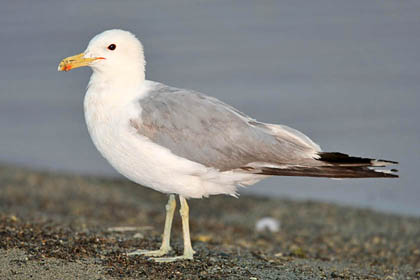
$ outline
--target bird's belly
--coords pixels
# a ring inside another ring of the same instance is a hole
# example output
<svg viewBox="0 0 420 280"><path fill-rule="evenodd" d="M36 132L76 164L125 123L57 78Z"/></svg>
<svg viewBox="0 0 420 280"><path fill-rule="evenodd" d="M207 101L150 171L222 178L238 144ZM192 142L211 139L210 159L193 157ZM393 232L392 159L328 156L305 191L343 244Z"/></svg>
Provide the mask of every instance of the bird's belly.
<svg viewBox="0 0 420 280"><path fill-rule="evenodd" d="M203 188L203 182L199 174L207 172L207 168L197 163L182 158L175 155L168 150L152 142L147 138L141 135L134 129L129 126L129 118L122 118L128 121L120 119L106 118L106 120L86 116L86 121L90 135L96 147L99 151L117 171L129 179L137 183L164 193L175 193L180 194L186 197L201 197L207 193Z"/></svg>

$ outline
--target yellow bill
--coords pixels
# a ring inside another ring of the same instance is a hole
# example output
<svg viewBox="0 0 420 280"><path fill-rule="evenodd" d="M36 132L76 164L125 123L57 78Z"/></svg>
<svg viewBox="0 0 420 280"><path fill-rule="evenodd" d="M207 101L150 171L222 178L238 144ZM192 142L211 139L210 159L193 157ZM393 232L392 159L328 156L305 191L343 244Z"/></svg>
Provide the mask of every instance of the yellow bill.
<svg viewBox="0 0 420 280"><path fill-rule="evenodd" d="M84 57L84 53L80 53L80 54L65 58L61 61L58 67L58 71L69 71L75 68L84 67L82 66L87 66L92 62L99 59L106 59L102 57L88 58Z"/></svg>

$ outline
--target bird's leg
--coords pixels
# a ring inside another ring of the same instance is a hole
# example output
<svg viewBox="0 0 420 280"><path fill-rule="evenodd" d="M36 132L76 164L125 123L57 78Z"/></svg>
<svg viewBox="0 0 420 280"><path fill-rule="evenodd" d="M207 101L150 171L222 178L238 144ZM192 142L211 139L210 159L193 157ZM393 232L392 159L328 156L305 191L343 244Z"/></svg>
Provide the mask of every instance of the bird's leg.
<svg viewBox="0 0 420 280"><path fill-rule="evenodd" d="M153 258L155 261L160 262L172 262L178 260L189 259L193 260L193 255L195 252L192 248L190 236L189 223L189 207L185 198L179 195L181 207L180 209L180 213L182 220L183 233L184 243L184 252L182 256L170 257L157 258Z"/></svg>
<svg viewBox="0 0 420 280"><path fill-rule="evenodd" d="M189 207L185 198L181 196L180 195L180 199L181 207L180 212L182 219L183 234L184 242L184 252L183 256L188 259L193 259L193 255L195 252L192 248L190 235L189 222Z"/></svg>
<svg viewBox="0 0 420 280"><path fill-rule="evenodd" d="M176 204L175 195L171 194L169 198L168 202L165 208L166 208L166 215L165 224L162 242L161 246L159 250L137 250L129 253L126 255L141 255L158 257L166 254L172 249L170 245L170 237L173 218L176 206Z"/></svg>

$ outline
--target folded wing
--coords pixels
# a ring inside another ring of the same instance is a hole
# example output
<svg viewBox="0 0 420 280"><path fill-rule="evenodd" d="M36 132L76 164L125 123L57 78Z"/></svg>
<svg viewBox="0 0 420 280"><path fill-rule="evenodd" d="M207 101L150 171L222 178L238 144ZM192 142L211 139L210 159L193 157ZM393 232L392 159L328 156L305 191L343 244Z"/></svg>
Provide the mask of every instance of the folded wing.
<svg viewBox="0 0 420 280"><path fill-rule="evenodd" d="M141 117L130 120L130 124L137 129L138 133L148 138L155 143L168 149L173 153L179 156L222 171L240 168L254 162L267 162L279 164L297 164L315 157L320 148L302 134L290 128L286 129L281 126L263 124L247 116L228 105L214 98L206 96L196 92L170 87L158 83L154 83L151 91L147 96L138 101L141 108Z"/></svg>
<svg viewBox="0 0 420 280"><path fill-rule="evenodd" d="M148 95L138 101L141 108L141 116L137 119L131 119L129 124L136 129L138 133L148 138L153 142L170 150L173 154L221 171L236 170L264 175L324 177L343 178L376 177L396 177L393 173L370 169L380 165L377 160L353 157L339 153L323 153L318 145L301 132L285 126L258 122L230 106L214 98L192 91L170 87L159 83L152 83L152 89Z"/></svg>

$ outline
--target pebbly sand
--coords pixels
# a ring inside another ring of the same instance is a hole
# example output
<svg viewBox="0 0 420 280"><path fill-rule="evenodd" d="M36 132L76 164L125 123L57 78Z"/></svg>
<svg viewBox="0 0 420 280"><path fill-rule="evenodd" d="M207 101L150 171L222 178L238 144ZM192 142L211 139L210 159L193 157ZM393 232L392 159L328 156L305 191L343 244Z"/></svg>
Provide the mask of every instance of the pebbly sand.
<svg viewBox="0 0 420 280"><path fill-rule="evenodd" d="M166 196L123 180L116 180L56 174L35 171L2 165L0 169L0 279L420 279L420 218L400 216L318 202L297 202L288 200L246 196L242 196L238 199L222 196L190 201L190 218L193 246L196 251L195 260L163 264L154 263L141 256L127 257L125 253L138 248L154 249L159 247L163 227ZM279 233L255 232L255 225L258 220L266 216L276 218L281 224ZM182 253L182 240L180 219L178 214L174 221L172 245L176 254ZM137 227L133 230L117 231L119 227Z"/></svg>

